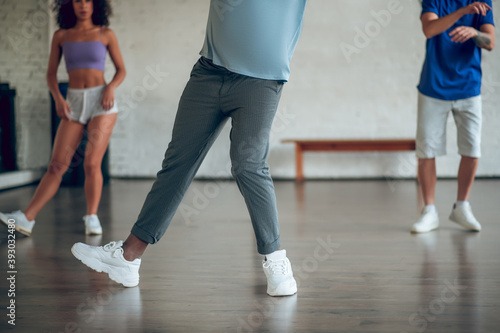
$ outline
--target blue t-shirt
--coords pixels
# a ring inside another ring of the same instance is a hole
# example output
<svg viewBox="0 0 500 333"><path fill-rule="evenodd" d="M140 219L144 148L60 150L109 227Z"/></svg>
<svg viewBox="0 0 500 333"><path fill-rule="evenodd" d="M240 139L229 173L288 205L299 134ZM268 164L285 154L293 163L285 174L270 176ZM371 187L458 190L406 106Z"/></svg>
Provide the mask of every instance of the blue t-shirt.
<svg viewBox="0 0 500 333"><path fill-rule="evenodd" d="M486 16L474 14L465 15L448 30L434 37L427 40L426 49L426 58L424 63L418 88L421 93L427 96L443 100L455 100L464 99L480 95L482 74L481 65L481 49L471 39L464 43L458 43L452 42L449 33L459 26L468 26L479 30L482 25L487 24L494 25L493 12L489 10ZM478 0L423 0L423 7L422 14L429 12L435 13L441 18L451 13ZM491 6L492 0L480 0Z"/></svg>
<svg viewBox="0 0 500 333"><path fill-rule="evenodd" d="M211 0L205 42L200 54L209 59L214 63L236 73L262 79L287 81L290 74L290 62L300 35L302 28L303 17L307 0Z"/></svg>

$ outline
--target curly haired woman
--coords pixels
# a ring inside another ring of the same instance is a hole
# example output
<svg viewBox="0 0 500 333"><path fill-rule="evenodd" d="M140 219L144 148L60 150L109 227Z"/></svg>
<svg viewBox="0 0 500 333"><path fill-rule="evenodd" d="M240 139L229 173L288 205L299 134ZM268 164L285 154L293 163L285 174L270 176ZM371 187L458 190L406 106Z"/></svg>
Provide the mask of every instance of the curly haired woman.
<svg viewBox="0 0 500 333"><path fill-rule="evenodd" d="M118 109L114 99L114 91L124 80L126 72L116 36L112 30L108 28L111 8L108 0L55 0L54 9L60 29L55 32L53 37L47 73L47 82L56 106L57 114L61 119L54 142L52 156L48 168L27 208L23 211L19 211L8 214L0 214L0 220L5 223L14 219L16 231L30 237L35 222L35 218L41 210L56 193L63 177L70 165L72 157L82 139L85 127L87 127L88 137L84 160L85 180L85 192L87 203L87 213L84 218L86 234L102 234L102 229L97 214L98 207L101 196L103 181L101 165L114 126L116 122ZM63 54L64 56L69 77L69 86L66 101L58 89L57 72ZM104 77L105 60L108 51L116 69L115 77L107 84Z"/></svg>

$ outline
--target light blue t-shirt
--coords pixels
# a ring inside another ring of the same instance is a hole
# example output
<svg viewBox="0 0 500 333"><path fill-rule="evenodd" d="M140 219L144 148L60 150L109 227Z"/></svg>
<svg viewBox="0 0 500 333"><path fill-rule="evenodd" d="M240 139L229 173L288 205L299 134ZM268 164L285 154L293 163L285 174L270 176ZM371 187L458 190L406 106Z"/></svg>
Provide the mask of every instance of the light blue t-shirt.
<svg viewBox="0 0 500 333"><path fill-rule="evenodd" d="M290 74L290 62L300 35L302 28L303 17L307 0L211 0L205 43L200 54L209 59L214 63L236 73L262 79L287 81Z"/></svg>

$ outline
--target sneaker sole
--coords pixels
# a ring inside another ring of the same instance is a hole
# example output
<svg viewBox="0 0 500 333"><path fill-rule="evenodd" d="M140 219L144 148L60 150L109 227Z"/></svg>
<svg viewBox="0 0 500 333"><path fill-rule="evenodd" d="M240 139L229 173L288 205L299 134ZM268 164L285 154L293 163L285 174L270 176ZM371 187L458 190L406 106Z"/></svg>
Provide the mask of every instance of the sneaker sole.
<svg viewBox="0 0 500 333"><path fill-rule="evenodd" d="M465 225L458 221L454 219L452 215L450 215L449 218L450 221L455 223L470 231L478 232L482 229L472 228L469 226Z"/></svg>
<svg viewBox="0 0 500 333"><path fill-rule="evenodd" d="M275 291L270 291L268 288L267 293L268 295L274 297L280 297L291 296L297 293L297 287L296 282L294 286L295 287L290 288L290 290L282 293L278 293Z"/></svg>
<svg viewBox="0 0 500 333"><path fill-rule="evenodd" d="M272 293L268 291L267 293L269 296L276 297L283 297L295 295L297 292L297 290L296 290L293 292L281 294L278 294Z"/></svg>
<svg viewBox="0 0 500 333"><path fill-rule="evenodd" d="M420 231L415 229L410 229L410 232L414 234L425 233L433 231L439 228L439 226L437 226L433 228L432 229Z"/></svg>
<svg viewBox="0 0 500 333"><path fill-rule="evenodd" d="M88 235L102 235L102 230L100 231L86 231L85 234Z"/></svg>
<svg viewBox="0 0 500 333"><path fill-rule="evenodd" d="M31 230L23 228L17 225L15 225L15 230L20 233L28 237L31 236ZM0 221L4 223L7 227L10 223L8 221L7 219L7 221L2 217L0 217Z"/></svg>
<svg viewBox="0 0 500 333"><path fill-rule="evenodd" d="M100 261L95 259L86 257L77 251L74 245L71 249L72 254L79 260L88 267L100 273L102 272L108 274L108 277L115 282L123 285L128 288L137 286L139 283L139 279L131 281L127 281L122 279L121 277L114 274L111 268L111 266L104 264Z"/></svg>

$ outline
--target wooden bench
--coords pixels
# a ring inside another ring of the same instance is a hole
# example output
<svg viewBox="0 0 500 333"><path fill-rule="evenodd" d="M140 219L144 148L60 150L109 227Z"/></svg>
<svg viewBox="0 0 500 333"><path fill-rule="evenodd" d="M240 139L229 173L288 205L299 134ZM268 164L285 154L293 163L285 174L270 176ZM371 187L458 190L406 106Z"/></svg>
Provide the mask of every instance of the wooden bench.
<svg viewBox="0 0 500 333"><path fill-rule="evenodd" d="M368 151L372 152L379 151L414 151L416 148L416 144L414 139L377 139L355 140L313 140L291 139L281 140L282 143L295 143L296 159L296 181L300 182L304 181L303 166L303 153L307 151L319 151L356 152L364 152Z"/></svg>

